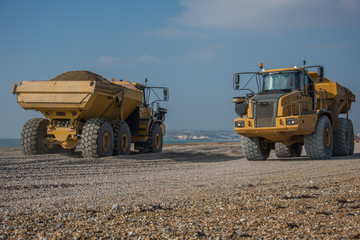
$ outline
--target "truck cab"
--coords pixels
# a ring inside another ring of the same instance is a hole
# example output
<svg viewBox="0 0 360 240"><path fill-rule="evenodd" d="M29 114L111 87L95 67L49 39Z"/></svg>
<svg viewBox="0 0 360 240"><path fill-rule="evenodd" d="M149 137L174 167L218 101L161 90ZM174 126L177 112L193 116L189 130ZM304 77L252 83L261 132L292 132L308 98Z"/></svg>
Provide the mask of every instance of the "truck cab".
<svg viewBox="0 0 360 240"><path fill-rule="evenodd" d="M168 101L169 95L169 91L167 87L159 87L147 86L147 79L145 79L145 84L125 82L123 81L116 82L121 85L126 84L130 84L138 90L142 91L142 102L129 117L125 120L130 127L131 133L131 142L135 143L135 149L143 153L152 152L162 152L163 138L166 133L166 128L164 124L167 109L160 107L160 101Z"/></svg>

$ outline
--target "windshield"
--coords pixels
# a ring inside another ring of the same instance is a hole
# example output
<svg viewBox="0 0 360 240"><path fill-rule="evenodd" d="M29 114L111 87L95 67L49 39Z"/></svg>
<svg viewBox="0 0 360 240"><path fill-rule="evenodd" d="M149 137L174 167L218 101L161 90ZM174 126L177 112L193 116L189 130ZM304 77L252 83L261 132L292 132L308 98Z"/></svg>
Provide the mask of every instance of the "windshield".
<svg viewBox="0 0 360 240"><path fill-rule="evenodd" d="M299 72L278 72L276 73L269 73L263 76L263 89L264 91L271 90L288 90L299 89Z"/></svg>

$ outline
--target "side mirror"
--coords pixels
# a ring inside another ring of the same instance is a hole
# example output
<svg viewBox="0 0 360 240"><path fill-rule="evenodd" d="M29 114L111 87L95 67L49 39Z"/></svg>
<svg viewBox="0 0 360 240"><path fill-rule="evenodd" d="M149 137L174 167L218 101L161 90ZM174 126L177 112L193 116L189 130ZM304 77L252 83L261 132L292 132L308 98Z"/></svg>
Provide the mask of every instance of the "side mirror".
<svg viewBox="0 0 360 240"><path fill-rule="evenodd" d="M239 85L240 81L240 76L241 75L237 74L235 76L235 85Z"/></svg>
<svg viewBox="0 0 360 240"><path fill-rule="evenodd" d="M239 89L240 87L239 82L240 84L240 75L239 74L235 74L234 79L234 87L233 85L234 89Z"/></svg>
<svg viewBox="0 0 360 240"><path fill-rule="evenodd" d="M318 80L319 82L323 82L324 80L324 68L325 67L321 66L319 68L319 74L318 72L319 79Z"/></svg>
<svg viewBox="0 0 360 240"><path fill-rule="evenodd" d="M322 67L319 67L319 77L324 77L324 67L320 66Z"/></svg>
<svg viewBox="0 0 360 240"><path fill-rule="evenodd" d="M254 88L257 86L258 90L260 90L261 86L261 82L260 76L261 78L262 73L256 72L238 72L233 74L233 89L236 90L244 90L249 91L254 93L255 92L251 89ZM241 77L243 82L240 83L240 79Z"/></svg>
<svg viewBox="0 0 360 240"><path fill-rule="evenodd" d="M164 94L164 101L167 101L169 97L169 95L168 88L164 88L163 92Z"/></svg>

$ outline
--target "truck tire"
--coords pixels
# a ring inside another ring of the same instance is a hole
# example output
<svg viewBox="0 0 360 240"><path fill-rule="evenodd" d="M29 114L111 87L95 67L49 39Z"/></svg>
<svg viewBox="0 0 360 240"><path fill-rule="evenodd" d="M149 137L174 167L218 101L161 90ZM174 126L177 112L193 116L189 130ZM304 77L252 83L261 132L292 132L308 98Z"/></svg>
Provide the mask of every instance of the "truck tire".
<svg viewBox="0 0 360 240"><path fill-rule="evenodd" d="M350 143L349 140L350 140L348 123L347 119L343 118L339 118L339 126L338 130L333 132L333 137L334 141L332 154L335 156L345 156L349 155L350 147L349 148Z"/></svg>
<svg viewBox="0 0 360 240"><path fill-rule="evenodd" d="M331 123L327 116L320 116L317 122L314 133L310 135L304 136L304 143L306 151L308 158L313 159L328 159L332 156L333 142L333 135Z"/></svg>
<svg viewBox="0 0 360 240"><path fill-rule="evenodd" d="M299 143L296 143L292 145L291 150L291 157L300 157L302 153L303 145Z"/></svg>
<svg viewBox="0 0 360 240"><path fill-rule="evenodd" d="M159 124L154 124L150 130L148 142L149 152L155 153L159 153L162 151L163 141L163 136L161 128Z"/></svg>
<svg viewBox="0 0 360 240"><path fill-rule="evenodd" d="M114 155L128 155L130 154L131 140L131 134L130 129L127 123L123 121L116 121L116 123L114 129Z"/></svg>
<svg viewBox="0 0 360 240"><path fill-rule="evenodd" d="M114 147L114 135L112 127L109 122L103 119L91 119L86 122L83 128L81 135L82 156L84 157L95 158L99 157L112 156Z"/></svg>
<svg viewBox="0 0 360 240"><path fill-rule="evenodd" d="M49 121L47 119L39 118L35 118L33 119L29 119L25 124L22 130L21 135L21 144L22 148L21 149L23 154L27 155L46 154L50 153L54 153L57 146L53 144L46 144L45 139L47 136L47 126L49 125Z"/></svg>
<svg viewBox="0 0 360 240"><path fill-rule="evenodd" d="M247 160L252 161L261 161L266 160L269 156L271 149L271 147L269 143L264 140L266 139L259 137L255 137L249 138L247 137L243 137L243 139L241 143L242 145L242 150Z"/></svg>
<svg viewBox="0 0 360 240"><path fill-rule="evenodd" d="M355 142L354 135L354 130L352 120L348 119L349 135L349 155L353 155L354 151L354 140Z"/></svg>
<svg viewBox="0 0 360 240"><path fill-rule="evenodd" d="M302 145L298 143L293 144L290 146L286 146L285 144L281 143L275 143L275 155L279 158L297 157L301 156L302 150Z"/></svg>

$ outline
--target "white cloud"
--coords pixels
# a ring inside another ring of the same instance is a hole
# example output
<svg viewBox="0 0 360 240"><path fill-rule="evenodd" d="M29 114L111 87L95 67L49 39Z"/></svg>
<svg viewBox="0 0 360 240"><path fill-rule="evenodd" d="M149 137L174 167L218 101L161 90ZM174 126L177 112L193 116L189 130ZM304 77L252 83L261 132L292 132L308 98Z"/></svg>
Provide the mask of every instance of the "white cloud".
<svg viewBox="0 0 360 240"><path fill-rule="evenodd" d="M237 30L245 29L264 30L277 30L285 28L324 27L328 27L350 25L357 25L360 20L360 1L356 0L256 0L183 0L179 3L184 7L184 11L181 16L172 19L172 21L182 26Z"/></svg>
<svg viewBox="0 0 360 240"><path fill-rule="evenodd" d="M104 56L100 56L97 61L97 63L102 64L107 64L105 65L111 64L115 64L119 63L123 64L130 63L150 63L159 62L160 60L160 58L155 56L151 56L147 54L144 54L144 55L137 57L124 57Z"/></svg>

